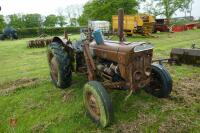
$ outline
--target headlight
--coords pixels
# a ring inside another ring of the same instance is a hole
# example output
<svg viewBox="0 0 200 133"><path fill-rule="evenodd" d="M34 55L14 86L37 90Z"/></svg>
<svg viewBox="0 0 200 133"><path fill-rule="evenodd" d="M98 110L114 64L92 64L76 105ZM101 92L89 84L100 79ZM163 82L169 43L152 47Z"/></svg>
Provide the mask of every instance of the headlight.
<svg viewBox="0 0 200 133"><path fill-rule="evenodd" d="M135 80L139 81L142 77L142 73L140 71L136 71L134 74L134 76Z"/></svg>
<svg viewBox="0 0 200 133"><path fill-rule="evenodd" d="M150 76L151 74L151 68L150 67L146 67L145 70L145 74L146 76Z"/></svg>

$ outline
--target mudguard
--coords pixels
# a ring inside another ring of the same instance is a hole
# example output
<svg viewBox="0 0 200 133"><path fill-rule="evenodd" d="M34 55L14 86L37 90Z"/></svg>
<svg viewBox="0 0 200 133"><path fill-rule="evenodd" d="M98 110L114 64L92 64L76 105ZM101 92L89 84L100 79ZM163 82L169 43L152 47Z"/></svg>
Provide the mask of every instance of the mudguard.
<svg viewBox="0 0 200 133"><path fill-rule="evenodd" d="M71 48L73 49L72 44L68 42L70 42L71 41L63 38L62 40L60 37L54 37L52 41L52 42L56 42L63 45L63 46L67 46L66 45Z"/></svg>

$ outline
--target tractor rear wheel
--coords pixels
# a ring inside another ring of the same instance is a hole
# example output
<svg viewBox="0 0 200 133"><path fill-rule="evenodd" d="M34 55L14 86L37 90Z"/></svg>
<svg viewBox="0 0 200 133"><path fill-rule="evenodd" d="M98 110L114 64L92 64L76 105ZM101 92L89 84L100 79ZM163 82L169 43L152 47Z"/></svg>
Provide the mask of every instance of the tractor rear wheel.
<svg viewBox="0 0 200 133"><path fill-rule="evenodd" d="M93 121L98 125L102 127L104 127L108 126L111 122L113 118L113 112L112 107L111 100L109 95L101 83L96 81L89 81L89 82L85 84L83 92L84 103L87 110L87 112Z"/></svg>
<svg viewBox="0 0 200 133"><path fill-rule="evenodd" d="M71 69L70 62L71 61L69 55L64 49L62 45L56 42L52 42L48 47L47 53L49 66L50 68L50 74L52 81L56 87L63 89L69 87L71 85L72 73Z"/></svg>
<svg viewBox="0 0 200 133"><path fill-rule="evenodd" d="M168 71L162 66L158 64L153 64L152 66L151 79L150 83L145 89L146 91L154 96L158 97L159 98L165 98L169 96L172 90L172 79Z"/></svg>

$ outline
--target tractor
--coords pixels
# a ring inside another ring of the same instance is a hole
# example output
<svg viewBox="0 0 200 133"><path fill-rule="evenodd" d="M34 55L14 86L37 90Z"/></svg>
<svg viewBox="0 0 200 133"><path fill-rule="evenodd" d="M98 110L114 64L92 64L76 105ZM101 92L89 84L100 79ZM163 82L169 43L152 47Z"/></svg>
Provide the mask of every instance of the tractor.
<svg viewBox="0 0 200 133"><path fill-rule="evenodd" d="M13 28L9 26L5 28L2 35L1 33L0 36L0 40L10 39L15 40L13 39L17 40L18 38L17 31Z"/></svg>
<svg viewBox="0 0 200 133"><path fill-rule="evenodd" d="M111 124L114 116L113 109L110 96L109 97L108 89L126 90L130 90L130 94L140 89L144 89L149 93L159 98L165 98L169 96L172 90L172 79L170 75L166 69L162 65L156 64L152 64L153 47L150 43L142 42L124 42L123 23L123 18L124 13L123 9L119 9L118 13L119 15L119 29L118 33L119 37L119 41L105 40L103 39L102 34L99 30L95 31L92 33L88 31L88 36L87 34L85 38L81 38L81 40L76 42L71 42L69 38L63 39L58 37L54 37L52 43L48 46L48 50L47 54L50 70L50 74L53 84L57 87L63 89L70 87L72 79L73 72L87 73L88 82L84 85L83 90L83 99L86 110L92 120L98 125L105 127Z"/></svg>

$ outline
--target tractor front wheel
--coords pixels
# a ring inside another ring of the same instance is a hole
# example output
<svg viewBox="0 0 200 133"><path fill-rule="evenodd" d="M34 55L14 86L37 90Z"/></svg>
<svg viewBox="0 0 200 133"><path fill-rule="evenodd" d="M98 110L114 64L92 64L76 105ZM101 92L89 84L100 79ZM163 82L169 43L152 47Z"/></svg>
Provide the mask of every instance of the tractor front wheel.
<svg viewBox="0 0 200 133"><path fill-rule="evenodd" d="M113 118L113 112L112 107L111 100L109 95L101 83L96 81L90 81L84 85L83 93L84 103L87 110L87 112L91 118L96 124L102 126L100 127L105 127L109 125L111 122Z"/></svg>
<svg viewBox="0 0 200 133"><path fill-rule="evenodd" d="M172 79L168 71L162 66L158 64L153 64L152 66L151 79L150 83L145 89L146 91L154 96L158 97L159 98L165 98L169 96L172 90Z"/></svg>

